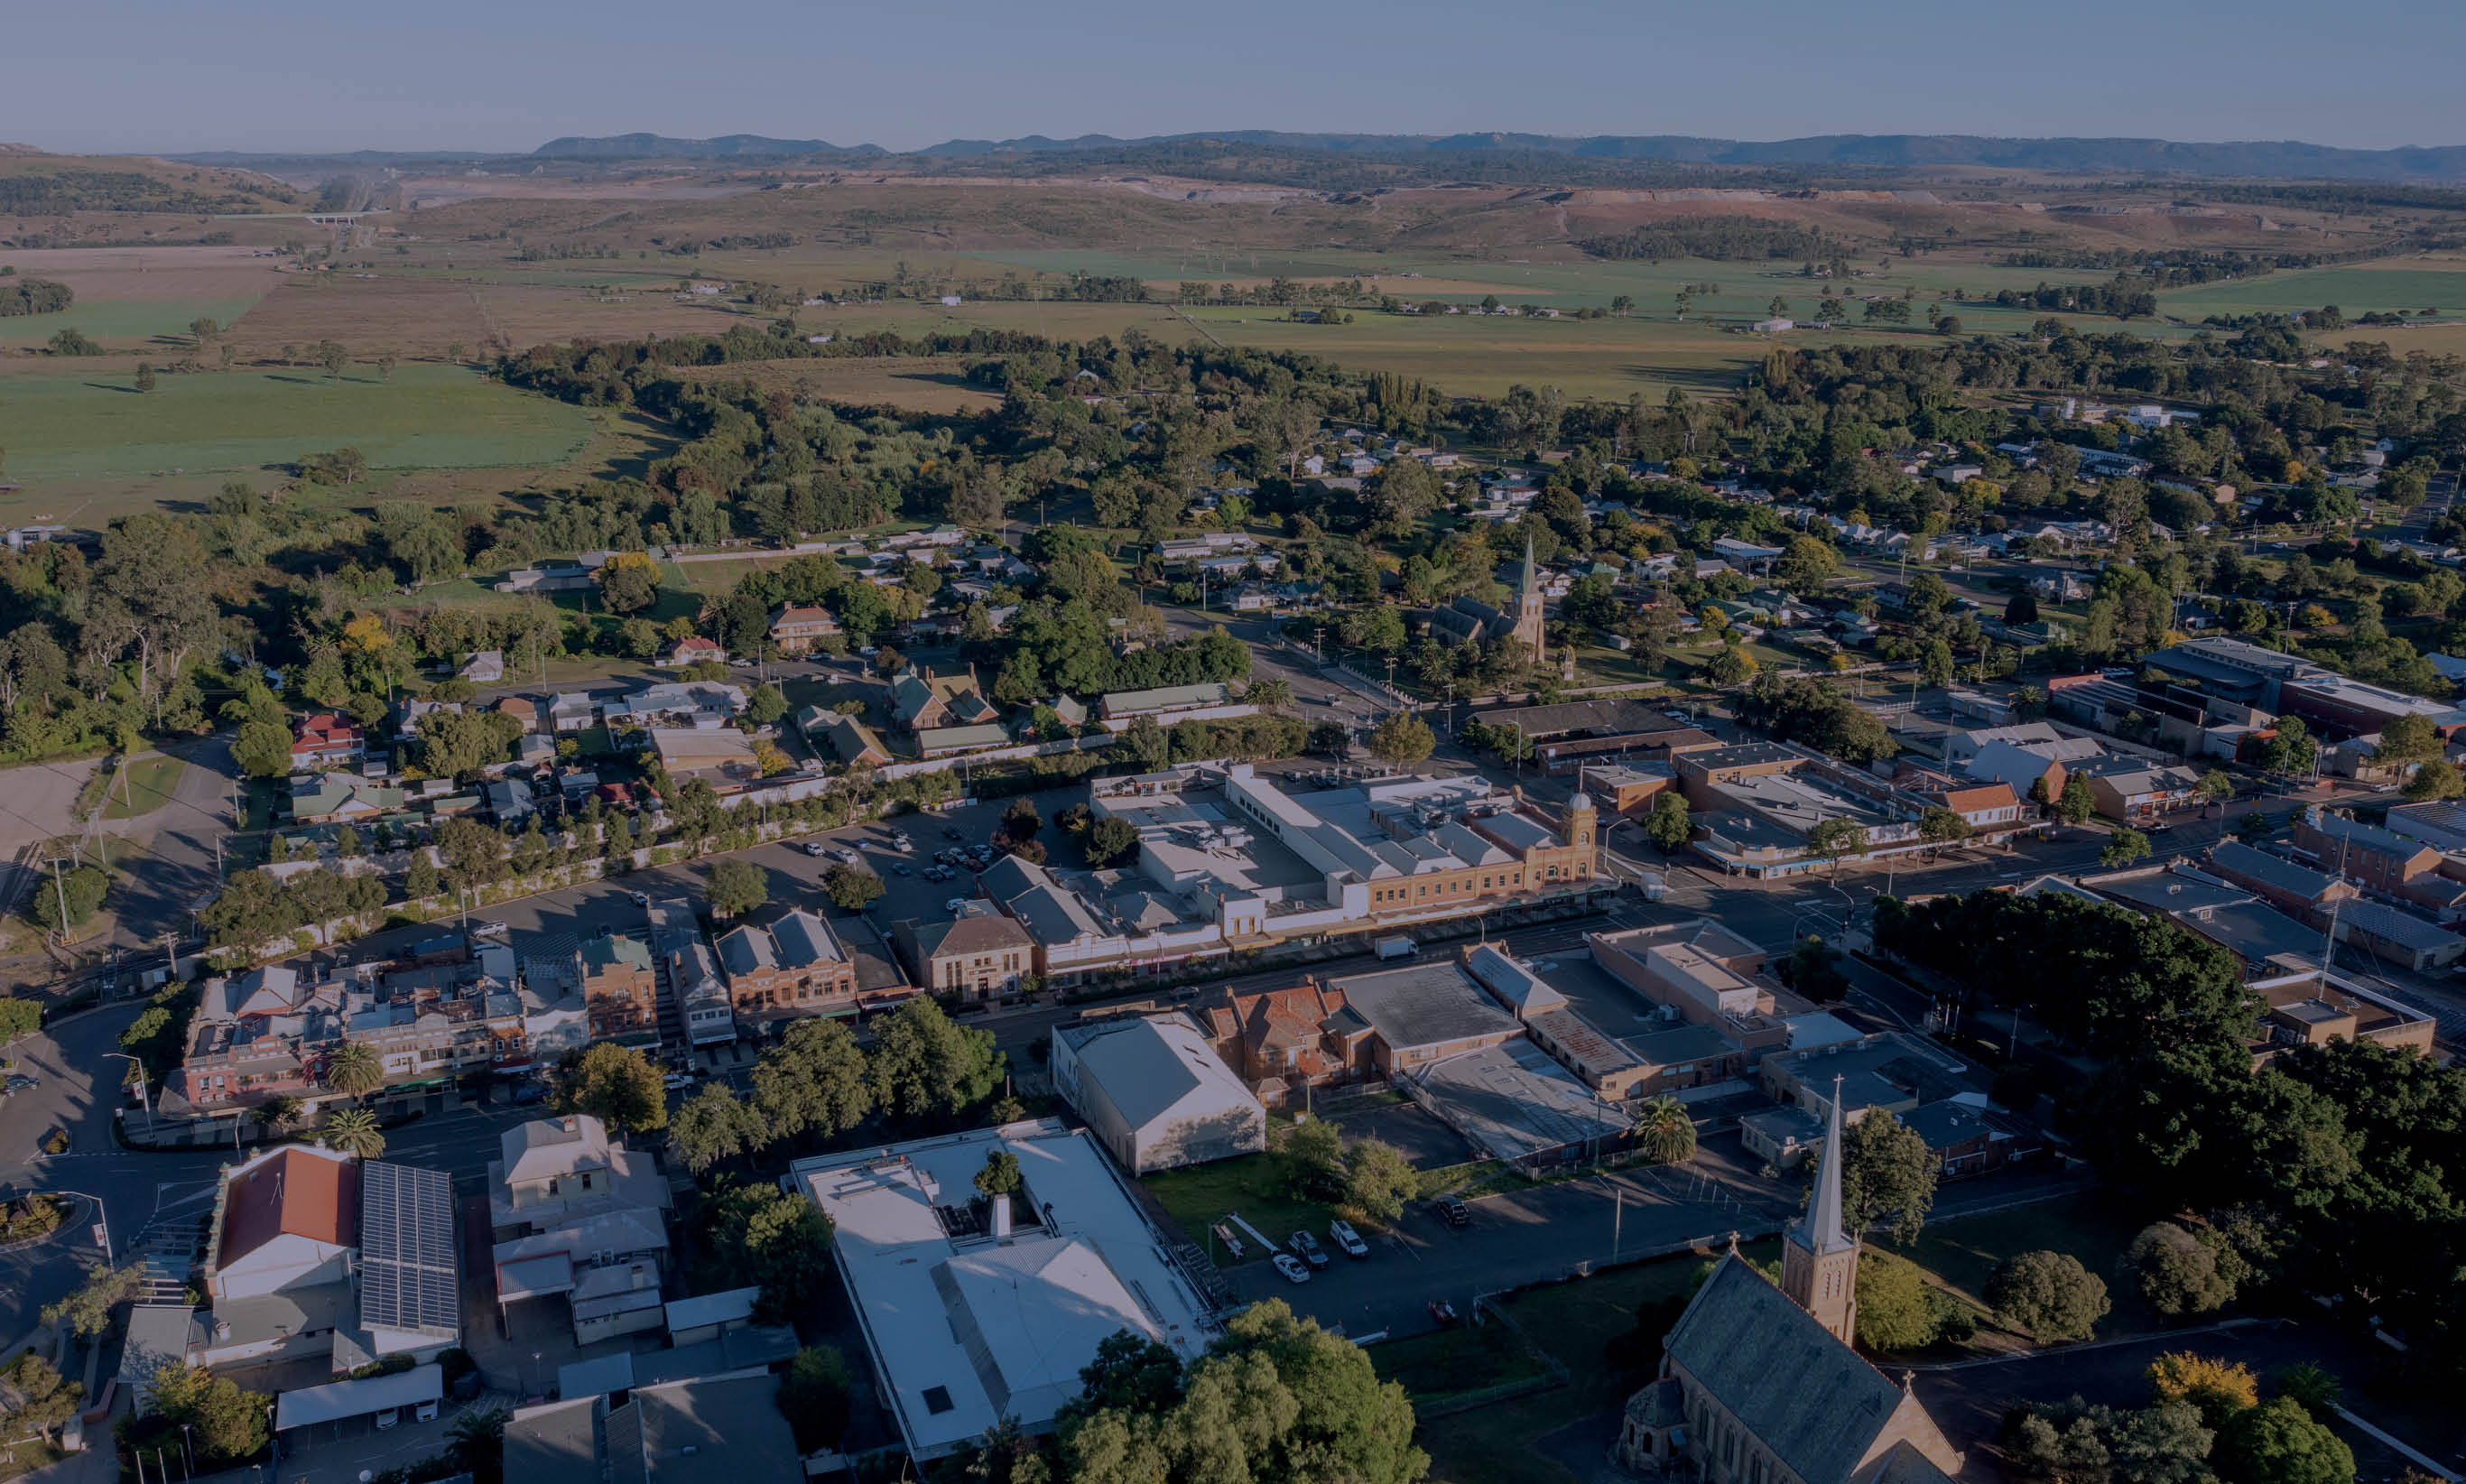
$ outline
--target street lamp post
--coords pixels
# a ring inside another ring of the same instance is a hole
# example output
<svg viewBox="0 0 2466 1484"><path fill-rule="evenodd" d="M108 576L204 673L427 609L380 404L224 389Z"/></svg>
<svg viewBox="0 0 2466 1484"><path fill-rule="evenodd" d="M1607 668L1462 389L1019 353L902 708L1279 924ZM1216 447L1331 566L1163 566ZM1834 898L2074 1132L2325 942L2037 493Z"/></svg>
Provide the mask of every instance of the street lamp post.
<svg viewBox="0 0 2466 1484"><path fill-rule="evenodd" d="M141 1059L132 1054L122 1052L108 1052L103 1054L106 1058L126 1060L131 1063L141 1093L141 1103L146 1113L146 1127L149 1137L153 1132L150 1097L147 1092L145 1066Z"/></svg>
<svg viewBox="0 0 2466 1484"><path fill-rule="evenodd" d="M75 1190L59 1189L51 1193L79 1197L93 1202L96 1207L97 1221L101 1230L107 1267L116 1267L116 1258L109 1235L107 1214L102 1198L92 1193Z"/></svg>

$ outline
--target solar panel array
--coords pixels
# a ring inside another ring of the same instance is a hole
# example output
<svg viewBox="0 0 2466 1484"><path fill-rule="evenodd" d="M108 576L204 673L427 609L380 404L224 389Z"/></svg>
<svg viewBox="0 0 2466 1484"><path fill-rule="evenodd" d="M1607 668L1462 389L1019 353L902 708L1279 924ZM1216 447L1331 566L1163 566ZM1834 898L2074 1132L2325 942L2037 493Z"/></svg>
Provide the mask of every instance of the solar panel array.
<svg viewBox="0 0 2466 1484"><path fill-rule="evenodd" d="M442 1172L378 1161L363 1161L361 1168L361 1320L364 1328L454 1331L459 1328L460 1304L450 1181Z"/></svg>

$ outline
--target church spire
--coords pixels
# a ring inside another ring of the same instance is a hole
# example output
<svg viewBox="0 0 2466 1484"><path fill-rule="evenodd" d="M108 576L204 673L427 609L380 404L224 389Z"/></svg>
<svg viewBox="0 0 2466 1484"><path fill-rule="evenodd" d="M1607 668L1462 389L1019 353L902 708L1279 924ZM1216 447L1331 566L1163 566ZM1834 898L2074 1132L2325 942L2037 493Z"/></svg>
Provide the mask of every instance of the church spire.
<svg viewBox="0 0 2466 1484"><path fill-rule="evenodd" d="M1827 1135L1822 1146L1815 1189L1805 1216L1786 1235L1783 1246L1782 1288L1785 1293L1844 1343L1850 1342L1855 1331L1855 1288L1858 1242L1844 1226L1842 1171L1846 1154L1842 1116L1842 1080L1837 1076L1827 1114Z"/></svg>
<svg viewBox="0 0 2466 1484"><path fill-rule="evenodd" d="M1528 529L1526 550L1524 554L1517 586L1519 596L1536 590L1537 585L1533 533Z"/></svg>
<svg viewBox="0 0 2466 1484"><path fill-rule="evenodd" d="M1854 1246L1843 1227L1842 1163L1845 1151L1841 1105L1843 1077L1836 1075L1833 1093L1827 1108L1827 1126L1816 1187L1804 1219L1792 1237L1818 1254L1850 1249Z"/></svg>

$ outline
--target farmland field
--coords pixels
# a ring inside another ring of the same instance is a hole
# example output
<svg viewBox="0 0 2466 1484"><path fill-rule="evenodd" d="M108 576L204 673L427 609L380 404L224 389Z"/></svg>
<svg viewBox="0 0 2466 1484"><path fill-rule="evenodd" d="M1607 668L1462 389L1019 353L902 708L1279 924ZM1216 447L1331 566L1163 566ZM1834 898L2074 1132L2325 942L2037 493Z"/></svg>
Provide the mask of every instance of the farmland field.
<svg viewBox="0 0 2466 1484"><path fill-rule="evenodd" d="M723 383L748 381L762 391L786 390L818 399L869 407L882 406L936 415L984 411L1000 406L1000 393L964 381L965 361L958 357L865 357L738 362L719 366L678 368L678 374L700 381Z"/></svg>
<svg viewBox="0 0 2466 1484"><path fill-rule="evenodd" d="M2466 308L2466 264L2452 261L2382 267L2366 265L2305 270L2208 284L2162 295L2162 306L2169 313L2193 320L2207 315L2264 312L2287 313L2336 304L2349 320L2368 311L2414 311L2435 307L2453 319Z"/></svg>
<svg viewBox="0 0 2466 1484"><path fill-rule="evenodd" d="M67 309L47 314L0 318L0 346L39 345L62 328L73 328L110 347L132 341L146 342L176 339L179 349L192 349L188 326L200 317L210 317L227 326L249 311L255 301L246 298L119 300L88 300L82 296Z"/></svg>
<svg viewBox="0 0 2466 1484"><path fill-rule="evenodd" d="M257 468L344 446L357 446L377 469L516 467L561 462L581 450L592 425L578 409L483 381L467 370L406 365L389 382L362 368L335 382L309 371L163 375L151 393L136 393L124 373L19 376L9 381L11 474L25 482L138 476L167 469L200 470Z"/></svg>
<svg viewBox="0 0 2466 1484"><path fill-rule="evenodd" d="M156 249L64 249L11 250L0 254L0 261L22 275L64 282L75 292L76 302L66 310L42 315L0 318L0 346L40 345L62 327L72 327L105 343L142 342L174 335L186 346L190 323L203 315L228 326L281 280L266 259L252 259L247 247L182 247Z"/></svg>

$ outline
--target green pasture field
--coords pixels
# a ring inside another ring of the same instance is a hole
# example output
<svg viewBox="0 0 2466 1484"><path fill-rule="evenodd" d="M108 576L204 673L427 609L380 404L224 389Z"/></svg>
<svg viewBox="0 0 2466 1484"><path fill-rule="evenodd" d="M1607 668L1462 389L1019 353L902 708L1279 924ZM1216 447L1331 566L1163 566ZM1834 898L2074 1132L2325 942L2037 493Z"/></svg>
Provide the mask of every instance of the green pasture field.
<svg viewBox="0 0 2466 1484"><path fill-rule="evenodd" d="M334 380L310 370L162 375L151 393L138 393L125 373L23 376L9 381L11 474L22 481L131 477L159 471L258 468L348 445L361 449L374 469L514 468L564 462L583 450L593 424L580 409L494 384L460 368L406 365L388 381L362 368Z"/></svg>
<svg viewBox="0 0 2466 1484"><path fill-rule="evenodd" d="M257 303L255 298L82 300L58 312L35 315L0 317L0 345L41 345L62 328L75 328L91 338L106 343L135 340L175 339L180 349L192 349L188 326L199 317L211 317L229 326Z"/></svg>
<svg viewBox="0 0 2466 1484"><path fill-rule="evenodd" d="M2364 265L2297 271L2212 283L2163 294L2160 301L2166 313L2191 320L2219 314L2288 313L2334 304L2350 320L2370 311L2413 313L2432 307L2453 318L2466 308L2466 268L2378 267Z"/></svg>

